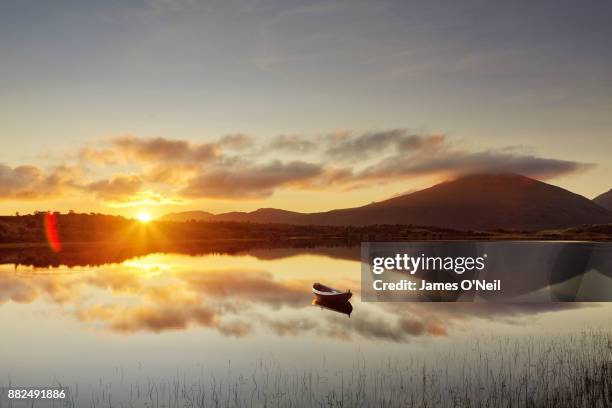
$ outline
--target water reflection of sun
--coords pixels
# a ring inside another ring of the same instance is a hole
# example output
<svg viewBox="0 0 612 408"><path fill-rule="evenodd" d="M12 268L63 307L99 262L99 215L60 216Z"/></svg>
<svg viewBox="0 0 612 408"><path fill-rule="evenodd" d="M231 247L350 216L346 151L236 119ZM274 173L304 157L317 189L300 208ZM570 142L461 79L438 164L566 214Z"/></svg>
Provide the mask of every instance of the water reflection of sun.
<svg viewBox="0 0 612 408"><path fill-rule="evenodd" d="M172 266L163 262L153 259L149 259L146 257L138 259L125 261L121 264L126 271L131 274L142 277L151 278L169 272L172 268Z"/></svg>

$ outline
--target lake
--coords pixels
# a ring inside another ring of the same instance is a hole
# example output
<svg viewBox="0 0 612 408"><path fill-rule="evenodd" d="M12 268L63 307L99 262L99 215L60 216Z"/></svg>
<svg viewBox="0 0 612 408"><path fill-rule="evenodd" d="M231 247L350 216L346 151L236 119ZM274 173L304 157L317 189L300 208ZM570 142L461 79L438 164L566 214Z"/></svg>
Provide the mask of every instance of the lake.
<svg viewBox="0 0 612 408"><path fill-rule="evenodd" d="M45 386L60 384L69 387L73 400L70 406L198 406L197 399L237 406L301 405L303 401L322 401L379 403L386 387L395 387L393 401L403 407L409 396L417 406L427 395L465 385L466 369L479 373L487 392L494 392L487 369L507 376L508 361L515 361L515 380L524 375L523 357L549 352L555 343L560 351L583 350L586 341L605 355L612 325L612 304L598 303L497 304L491 303L372 303L361 301L359 247L251 249L229 253L153 253L119 259L109 256L110 262L84 260L46 265L38 261L36 249L26 249L15 256L21 260L0 264L0 323L2 327L0 385ZM311 284L317 280L354 293L350 316L312 305ZM559 370L559 361L541 357L550 363L549 371ZM367 395L359 395L359 388L372 387ZM582 365L594 357L584 354ZM468 389L476 390L476 382Z"/></svg>

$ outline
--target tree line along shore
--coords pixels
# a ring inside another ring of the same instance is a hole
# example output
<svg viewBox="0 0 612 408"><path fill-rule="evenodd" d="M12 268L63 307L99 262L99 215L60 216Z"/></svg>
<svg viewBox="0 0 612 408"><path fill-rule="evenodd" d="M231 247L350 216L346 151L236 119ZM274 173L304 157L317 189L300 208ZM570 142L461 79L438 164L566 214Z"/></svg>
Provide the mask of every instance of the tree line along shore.
<svg viewBox="0 0 612 408"><path fill-rule="evenodd" d="M63 243L94 242L127 243L133 245L144 244L152 242L176 242L210 240L257 240L271 242L294 240L312 241L341 240L350 243L358 243L364 241L449 240L581 240L608 241L612 240L612 224L596 225L588 225L565 229L538 231L504 230L477 231L414 225L325 226L315 225L299 225L221 221L191 221L183 222L155 221L145 223L119 216L99 214L84 214L71 213L55 215L54 227L59 238ZM0 216L0 245L46 243L49 227L45 222L45 212L39 212L31 215Z"/></svg>

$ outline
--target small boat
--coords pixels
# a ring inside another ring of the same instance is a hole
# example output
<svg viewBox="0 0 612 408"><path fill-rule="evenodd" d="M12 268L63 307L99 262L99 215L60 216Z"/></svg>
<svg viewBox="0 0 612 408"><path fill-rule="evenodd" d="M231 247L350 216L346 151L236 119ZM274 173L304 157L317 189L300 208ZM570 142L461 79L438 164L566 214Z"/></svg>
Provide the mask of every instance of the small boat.
<svg viewBox="0 0 612 408"><path fill-rule="evenodd" d="M319 299L326 302L346 302L353 296L350 290L344 292L333 288L329 287L317 282L313 284L312 293Z"/></svg>

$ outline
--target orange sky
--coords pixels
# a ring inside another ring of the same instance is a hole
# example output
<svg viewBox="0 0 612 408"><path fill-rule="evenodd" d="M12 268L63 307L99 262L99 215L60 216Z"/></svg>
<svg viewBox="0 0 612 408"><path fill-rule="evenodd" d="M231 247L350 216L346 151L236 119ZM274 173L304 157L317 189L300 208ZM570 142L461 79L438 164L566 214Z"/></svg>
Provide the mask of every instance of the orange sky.
<svg viewBox="0 0 612 408"><path fill-rule="evenodd" d="M170 210L203 209L214 212L254 209L269 206L304 211L316 211L364 204L419 189L462 174L478 172L514 172L545 180L575 177L594 169L590 163L541 157L519 148L469 149L454 142L448 136L436 134L415 134L406 129L392 129L378 132L359 132L343 131L311 136L283 135L270 138L259 138L246 134L225 135L211 142L197 143L182 139L146 138L129 135L104 138L63 153L62 163L41 167L34 165L0 166L0 181L3 185L1 209L5 213L44 210L117 213L132 216L145 211L156 217Z"/></svg>
<svg viewBox="0 0 612 408"><path fill-rule="evenodd" d="M116 213L132 216L145 210L155 216L170 211L199 209L217 212L273 207L309 211L355 206L426 187L453 176L471 172L512 171L548 181L590 198L612 188L612 137L612 83L609 4L486 4L447 3L444 7L400 0L299 3L272 0L254 7L250 2L200 2L165 0L79 3L60 1L35 4L0 3L0 214L46 210Z"/></svg>

